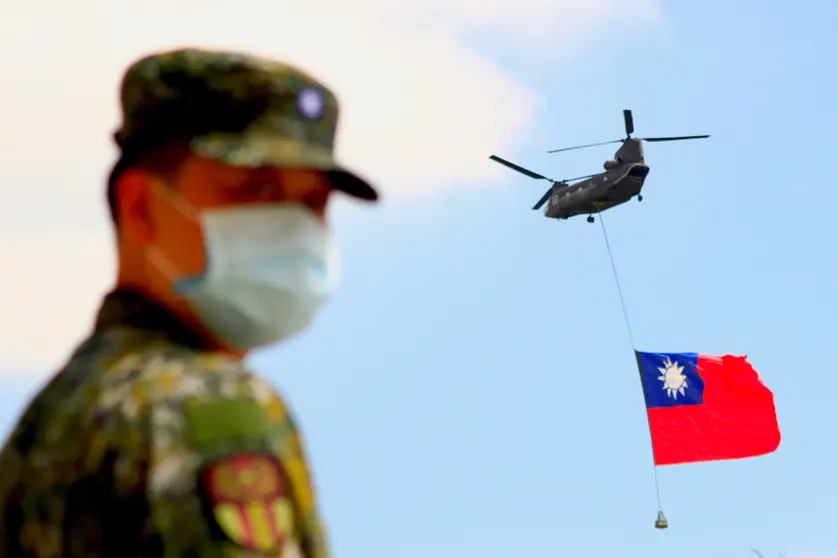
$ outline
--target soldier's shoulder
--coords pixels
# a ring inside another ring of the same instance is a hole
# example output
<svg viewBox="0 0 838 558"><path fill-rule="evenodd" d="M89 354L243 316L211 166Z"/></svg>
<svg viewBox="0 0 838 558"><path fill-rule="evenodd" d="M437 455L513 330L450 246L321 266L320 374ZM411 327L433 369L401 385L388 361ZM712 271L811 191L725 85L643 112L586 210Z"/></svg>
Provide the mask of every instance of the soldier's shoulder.
<svg viewBox="0 0 838 558"><path fill-rule="evenodd" d="M238 358L228 355L191 349L162 338L142 343L114 335L114 339L99 341L82 350L69 362L50 395L52 401L60 400L62 395L72 393L72 405L67 398L61 405L66 412L92 417L98 429L116 436L129 431L135 436L150 436L157 440L189 435L184 420L189 417L213 423L232 414L244 416L248 413L266 416L271 424L284 424L290 421L285 400L271 382L255 373ZM73 383L78 389L70 389Z"/></svg>
<svg viewBox="0 0 838 558"><path fill-rule="evenodd" d="M233 398L243 396L260 398L267 394L277 395L273 386L265 379L255 373L238 358L225 354L192 350L168 344L161 344L126 354L110 366L106 373L101 376L101 400L112 403L130 401L139 406L170 403L198 399Z"/></svg>

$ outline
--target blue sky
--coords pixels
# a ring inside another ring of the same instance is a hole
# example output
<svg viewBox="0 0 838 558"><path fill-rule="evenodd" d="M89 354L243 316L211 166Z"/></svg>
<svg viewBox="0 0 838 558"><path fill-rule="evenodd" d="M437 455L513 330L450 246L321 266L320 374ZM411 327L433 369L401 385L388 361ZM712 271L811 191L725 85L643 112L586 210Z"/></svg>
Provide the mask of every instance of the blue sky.
<svg viewBox="0 0 838 558"><path fill-rule="evenodd" d="M691 558L747 556L752 548L789 558L838 554L838 489L832 408L838 383L829 363L838 320L837 268L832 242L838 231L829 211L838 201L830 167L838 147L835 102L838 5L822 2L669 2L662 3L663 24L652 29L628 24L559 57L531 56L524 48L475 29L469 43L543 98L532 135L498 154L557 179L595 172L614 153L610 146L558 155L543 154L549 149L622 137L622 108L633 108L637 136L712 134L706 141L645 145L650 170L642 204L635 201L604 214L639 350L747 354L775 395L784 442L776 454L750 460L660 468L663 505L671 526L666 532L653 529L656 507L649 440L639 382L599 224L549 221L529 209L545 190L542 184L508 171L499 187L452 189L434 200L338 211L335 223L344 251L345 285L315 328L291 343L255 356L253 366L270 376L289 398L305 431L336 555L346 558L388 556L618 556L628 558ZM10 425L34 384L20 379L6 382L0 424ZM415 165L434 165L418 156Z"/></svg>

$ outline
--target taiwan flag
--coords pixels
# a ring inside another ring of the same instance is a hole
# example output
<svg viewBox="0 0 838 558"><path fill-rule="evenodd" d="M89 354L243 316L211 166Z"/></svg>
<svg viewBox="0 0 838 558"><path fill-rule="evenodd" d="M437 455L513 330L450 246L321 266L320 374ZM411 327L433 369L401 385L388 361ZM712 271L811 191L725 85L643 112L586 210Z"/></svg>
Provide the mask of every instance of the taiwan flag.
<svg viewBox="0 0 838 558"><path fill-rule="evenodd" d="M648 413L655 465L661 465L745 458L771 453L778 448L781 439L772 392L763 384L757 372L743 356L713 356L690 353L652 353L636 351Z"/></svg>

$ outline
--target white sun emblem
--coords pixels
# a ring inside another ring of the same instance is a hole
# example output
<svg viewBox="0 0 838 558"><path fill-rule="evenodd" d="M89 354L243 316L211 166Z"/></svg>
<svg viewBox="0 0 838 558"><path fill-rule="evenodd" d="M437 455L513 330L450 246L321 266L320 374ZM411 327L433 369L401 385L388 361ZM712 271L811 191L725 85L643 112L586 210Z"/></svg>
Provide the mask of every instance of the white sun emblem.
<svg viewBox="0 0 838 558"><path fill-rule="evenodd" d="M325 100L322 92L313 88L307 88L299 93L297 100L297 106L298 110L303 117L312 120L316 120L322 117L325 112Z"/></svg>
<svg viewBox="0 0 838 558"><path fill-rule="evenodd" d="M684 367L677 364L669 359L664 360L664 367L657 369L663 374L657 378L663 382L663 389L667 391L667 396L677 400L678 394L685 396L687 386L687 377L682 374Z"/></svg>

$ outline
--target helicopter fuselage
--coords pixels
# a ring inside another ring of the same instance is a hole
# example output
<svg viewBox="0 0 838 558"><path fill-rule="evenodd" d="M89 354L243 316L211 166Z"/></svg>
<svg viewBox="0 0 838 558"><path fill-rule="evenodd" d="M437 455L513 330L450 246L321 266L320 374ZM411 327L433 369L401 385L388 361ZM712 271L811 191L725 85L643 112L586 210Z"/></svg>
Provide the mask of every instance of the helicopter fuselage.
<svg viewBox="0 0 838 558"><path fill-rule="evenodd" d="M646 162L633 162L621 164L595 176L573 184L555 183L544 212L545 218L566 219L581 214L592 215L624 203L639 195L650 169Z"/></svg>
<svg viewBox="0 0 838 558"><path fill-rule="evenodd" d="M637 196L638 201L642 200L641 191L650 169L644 159L643 142L665 142L709 138L709 135L655 137L636 138L631 136L634 130L632 110L623 110L626 138L611 141L584 145L548 151L547 153L554 153L603 145L621 143L614 156L603 164L604 172L562 181L558 181L532 171L495 155L488 157L496 162L532 179L547 181L552 185L533 206L532 210L544 209L544 216L553 219L568 219L578 215L587 214L589 223L595 222L593 215L622 204Z"/></svg>

